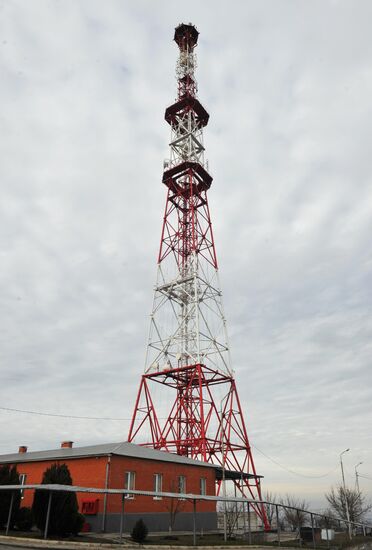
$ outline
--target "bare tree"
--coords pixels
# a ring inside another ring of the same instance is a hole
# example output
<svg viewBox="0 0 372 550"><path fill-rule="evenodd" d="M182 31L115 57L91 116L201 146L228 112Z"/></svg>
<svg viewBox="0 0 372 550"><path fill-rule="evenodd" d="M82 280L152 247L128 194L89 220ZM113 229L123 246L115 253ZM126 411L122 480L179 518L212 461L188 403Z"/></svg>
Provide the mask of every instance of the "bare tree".
<svg viewBox="0 0 372 550"><path fill-rule="evenodd" d="M323 515L319 516L319 515L314 516L313 521L314 519L314 526L316 527L329 529L333 529L335 530L339 528L339 522L335 517L335 515L333 511L329 508L328 508L323 511Z"/></svg>
<svg viewBox="0 0 372 550"><path fill-rule="evenodd" d="M177 515L180 512L184 509L185 505L185 499L168 498L165 503L165 507L169 514L169 531L171 532L173 531ZM176 484L172 481L170 485L170 492L175 493L176 491Z"/></svg>
<svg viewBox="0 0 372 550"><path fill-rule="evenodd" d="M280 503L283 507L283 514L286 522L293 531L300 528L305 525L307 517L306 511L309 507L308 503L304 500L298 499L290 495L286 495L285 499L281 499Z"/></svg>
<svg viewBox="0 0 372 550"><path fill-rule="evenodd" d="M359 522L363 521L366 513L372 509L372 504L368 502L363 494L355 489L346 488L345 489L340 485L335 488L332 487L330 491L325 496L329 504L331 513L336 516L344 520L347 520L346 502L348 504L348 508L350 521Z"/></svg>
<svg viewBox="0 0 372 550"><path fill-rule="evenodd" d="M276 511L277 495L274 495L276 494L270 492L266 492L263 496L263 500L267 502L267 504L265 504L265 509L268 521L271 526L273 523L274 518L276 524Z"/></svg>
<svg viewBox="0 0 372 550"><path fill-rule="evenodd" d="M230 502L226 502L226 523L227 539L231 539L239 526L239 520L243 515L243 508L240 503ZM224 512L225 514L225 509Z"/></svg>

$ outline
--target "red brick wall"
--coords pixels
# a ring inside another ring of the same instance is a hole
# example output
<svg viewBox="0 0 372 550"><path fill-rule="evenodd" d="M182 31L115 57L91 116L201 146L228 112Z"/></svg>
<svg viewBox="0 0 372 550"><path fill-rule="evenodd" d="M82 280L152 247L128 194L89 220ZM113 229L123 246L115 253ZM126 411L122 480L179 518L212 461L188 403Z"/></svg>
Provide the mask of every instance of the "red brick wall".
<svg viewBox="0 0 372 550"><path fill-rule="evenodd" d="M196 466L191 466L174 463L115 456L111 456L109 470L109 488L124 488L124 478L126 470L136 472L135 489L153 491L153 473L163 474L163 485L162 490L166 492L178 492L178 476L183 474L186 478L186 493L200 494L200 478L206 478L207 494L215 495L215 473L213 468ZM89 487L104 488L108 457L88 457L86 458L67 458L59 461L53 460L38 462L20 462L16 464L18 472L27 475L26 484L32 484L41 483L42 477L45 470L54 463L66 464L70 471L74 485ZM164 512L169 511L170 499L155 500L151 497L135 496L135 499L125 499L125 510L129 513ZM107 502L107 513L119 513L121 508L121 495L109 495ZM82 500L95 498L99 500L98 513L102 513L104 496L84 493L77 494L80 511ZM215 511L216 507L215 502L201 501L198 504L198 511ZM32 506L33 491L25 491L21 506ZM183 500L181 507L182 512L192 512L192 503Z"/></svg>
<svg viewBox="0 0 372 550"><path fill-rule="evenodd" d="M74 484L87 487L105 488L105 476L107 457L90 457L88 458L71 459L57 460L53 460L37 462L16 463L18 473L27 475L26 484L36 484L41 483L44 471L53 464L67 464ZM33 499L33 491L25 491L21 506L31 506ZM84 498L84 494L78 494L79 505ZM100 501L99 511L104 510ZM102 501L103 495L96 496ZM94 498L96 495L92 495Z"/></svg>
<svg viewBox="0 0 372 550"><path fill-rule="evenodd" d="M200 494L200 478L206 478L207 494L215 496L215 474L213 468L198 466L190 466L174 463L137 459L132 459L125 457L112 456L110 470L110 488L123 488L125 471L135 471L135 489L154 491L153 473L163 474L163 492L178 492L178 476L182 475L186 476L186 493ZM152 497L135 496L135 499L125 499L125 510L129 513L165 512L169 509L170 499L157 500ZM108 512L119 513L121 506L120 496L110 495L108 499ZM198 506L198 511L215 511L217 505L212 501L199 501ZM192 512L192 503L185 500L182 504L182 512Z"/></svg>

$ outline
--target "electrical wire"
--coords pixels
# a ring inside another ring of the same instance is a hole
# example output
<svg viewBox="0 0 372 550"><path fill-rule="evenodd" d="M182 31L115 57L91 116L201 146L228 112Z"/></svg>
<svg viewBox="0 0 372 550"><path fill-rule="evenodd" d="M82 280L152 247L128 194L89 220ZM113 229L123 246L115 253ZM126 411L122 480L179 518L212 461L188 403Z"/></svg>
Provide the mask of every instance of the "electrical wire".
<svg viewBox="0 0 372 550"><path fill-rule="evenodd" d="M65 418L72 419L87 420L118 421L122 422L131 420L131 418L105 417L82 416L61 414L28 410L6 407L0 406L0 410L8 412L12 412L47 417ZM270 461L289 473L300 477L312 479L318 479L327 477L336 470L338 466L326 473L321 475L310 475L302 474L283 465L268 455L256 446L251 444L253 448ZM359 474L359 477L372 480L371 478Z"/></svg>
<svg viewBox="0 0 372 550"><path fill-rule="evenodd" d="M132 419L130 418L102 417L84 416L71 415L52 413L36 411L26 410L0 406L0 410L25 414L36 415L40 416L53 417L73 419L93 420L116 421L129 421Z"/></svg>
<svg viewBox="0 0 372 550"><path fill-rule="evenodd" d="M372 477L369 477L358 473L358 477L372 481Z"/></svg>
<svg viewBox="0 0 372 550"><path fill-rule="evenodd" d="M302 474L293 470L288 468L269 456L261 450L256 446L252 444L250 445L255 448L258 452L264 456L269 460L281 468L290 473L297 476L307 478L314 479L318 479L327 477L337 469L338 469L338 466L337 466L328 472L324 474L320 475L310 475Z"/></svg>

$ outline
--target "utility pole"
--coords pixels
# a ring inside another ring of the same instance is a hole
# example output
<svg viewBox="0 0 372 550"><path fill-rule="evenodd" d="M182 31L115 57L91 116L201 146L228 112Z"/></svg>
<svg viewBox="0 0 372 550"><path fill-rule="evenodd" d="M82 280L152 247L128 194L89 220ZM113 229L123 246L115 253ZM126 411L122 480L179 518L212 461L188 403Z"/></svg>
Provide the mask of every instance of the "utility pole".
<svg viewBox="0 0 372 550"><path fill-rule="evenodd" d="M341 470L342 476L343 488L345 503L346 513L348 525L348 530L350 540L352 537L349 508L348 497L346 490L345 478L344 473L343 463L342 459L342 455L350 450L348 447L347 449L343 451L340 455L340 460Z"/></svg>
<svg viewBox="0 0 372 550"><path fill-rule="evenodd" d="M355 467L355 472L356 484L356 488L358 496L360 497L360 493L359 480L359 475L357 470L358 466L363 464L363 462L359 462Z"/></svg>

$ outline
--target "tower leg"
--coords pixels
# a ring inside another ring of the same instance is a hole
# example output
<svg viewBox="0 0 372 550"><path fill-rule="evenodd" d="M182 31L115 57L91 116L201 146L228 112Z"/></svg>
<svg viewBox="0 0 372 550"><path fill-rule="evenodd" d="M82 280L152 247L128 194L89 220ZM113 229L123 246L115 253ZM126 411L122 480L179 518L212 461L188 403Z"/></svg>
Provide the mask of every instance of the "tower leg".
<svg viewBox="0 0 372 550"><path fill-rule="evenodd" d="M235 381L231 375L225 375L199 364L143 375L141 380L129 433L128 441L133 441L139 436L147 435L148 439L143 445L219 465L224 475L233 482L236 491L251 501L251 508L261 520L266 530L270 528L261 494L260 479L256 472ZM156 401L154 389L160 385L166 386L169 395L173 395L167 415L163 417L164 403ZM219 495L222 487L222 480L217 478L215 494ZM221 405L216 394L225 393L226 388L227 393Z"/></svg>

